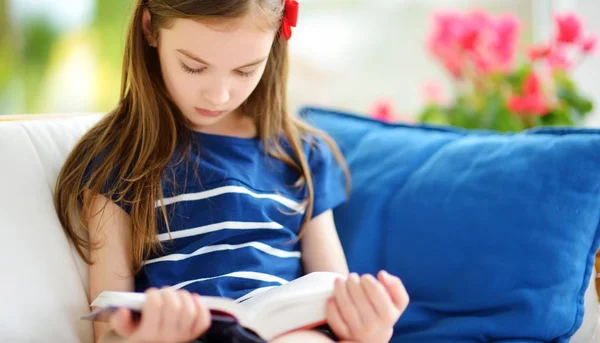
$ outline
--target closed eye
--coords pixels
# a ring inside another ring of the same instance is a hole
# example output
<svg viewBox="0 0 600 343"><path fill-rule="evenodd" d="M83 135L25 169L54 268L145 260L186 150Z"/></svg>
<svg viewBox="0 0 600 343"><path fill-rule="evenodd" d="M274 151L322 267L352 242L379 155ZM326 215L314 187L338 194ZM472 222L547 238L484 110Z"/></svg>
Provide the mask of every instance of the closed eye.
<svg viewBox="0 0 600 343"><path fill-rule="evenodd" d="M246 77L250 77L255 74L256 70L257 69L248 72L245 72L237 70L236 72L239 76Z"/></svg>
<svg viewBox="0 0 600 343"><path fill-rule="evenodd" d="M198 74L206 70L206 67L198 68L200 69L195 69L191 68L182 62L181 61L181 66L184 71L191 74Z"/></svg>

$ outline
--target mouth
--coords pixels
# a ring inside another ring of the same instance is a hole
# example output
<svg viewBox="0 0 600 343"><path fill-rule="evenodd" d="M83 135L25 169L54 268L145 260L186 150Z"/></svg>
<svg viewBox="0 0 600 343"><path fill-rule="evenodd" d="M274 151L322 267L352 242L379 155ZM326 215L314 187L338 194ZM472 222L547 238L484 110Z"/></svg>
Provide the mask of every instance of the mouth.
<svg viewBox="0 0 600 343"><path fill-rule="evenodd" d="M212 111L196 107L194 108L197 113L203 116L210 117L217 117L226 112L224 111Z"/></svg>

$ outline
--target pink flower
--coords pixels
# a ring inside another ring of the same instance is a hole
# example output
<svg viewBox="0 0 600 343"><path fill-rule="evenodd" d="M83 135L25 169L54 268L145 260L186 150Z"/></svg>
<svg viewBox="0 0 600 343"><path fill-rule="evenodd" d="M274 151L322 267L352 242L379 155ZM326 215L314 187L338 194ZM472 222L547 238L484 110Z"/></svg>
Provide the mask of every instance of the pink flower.
<svg viewBox="0 0 600 343"><path fill-rule="evenodd" d="M532 46L529 50L528 54L531 61L535 61L541 59L547 58L550 54L552 50L551 46L545 45L540 45L536 46Z"/></svg>
<svg viewBox="0 0 600 343"><path fill-rule="evenodd" d="M566 13L564 14L558 14L554 16L554 18L557 28L557 32L556 41L562 43L574 43L579 40L582 30L582 24L580 18L576 14L572 13Z"/></svg>
<svg viewBox="0 0 600 343"><path fill-rule="evenodd" d="M553 70L568 70L572 67L573 63L572 62L567 55L567 49L563 46L553 48L548 56L548 60L549 67Z"/></svg>
<svg viewBox="0 0 600 343"><path fill-rule="evenodd" d="M463 59L461 45L465 44L470 45L468 41L461 42L464 29L463 27L464 19L462 15L456 12L445 11L441 11L434 14L433 31L428 41L428 47L432 54L439 59L446 69L456 78L461 78L463 71Z"/></svg>
<svg viewBox="0 0 600 343"><path fill-rule="evenodd" d="M458 12L443 11L434 13L434 29L432 35L429 40L430 44L430 49L437 55L443 54L444 51L455 48L453 46L460 34L462 20L462 16Z"/></svg>
<svg viewBox="0 0 600 343"><path fill-rule="evenodd" d="M475 10L463 17L460 23L460 28L457 32L460 47L466 51L473 51L477 49L479 41L482 39L488 29L492 24L493 19L488 13L480 10Z"/></svg>
<svg viewBox="0 0 600 343"><path fill-rule="evenodd" d="M371 118L385 122L391 122L395 121L395 111L393 106L391 102L387 99L379 99L373 106L370 112Z"/></svg>
<svg viewBox="0 0 600 343"><path fill-rule="evenodd" d="M523 96L513 95L509 100L508 104L508 108L514 113L518 115L527 115L542 116L547 115L549 111L544 99L541 95L537 94L539 95Z"/></svg>
<svg viewBox="0 0 600 343"><path fill-rule="evenodd" d="M481 10L474 10L468 15L468 19L471 23L477 30L482 31L486 30L492 26L494 20L491 14L485 11Z"/></svg>
<svg viewBox="0 0 600 343"><path fill-rule="evenodd" d="M423 85L421 90L423 98L426 103L441 104L445 102L445 96L443 87L439 83L432 81L428 81Z"/></svg>
<svg viewBox="0 0 600 343"><path fill-rule="evenodd" d="M512 14L505 14L498 19L494 26L495 36L491 43L490 50L498 69L505 70L511 67L515 58L515 54L519 38L520 26L518 19Z"/></svg>
<svg viewBox="0 0 600 343"><path fill-rule="evenodd" d="M548 114L549 110L541 88L539 77L533 71L525 78L523 85L523 95L512 95L508 101L507 106L514 113L520 115L528 115L543 116Z"/></svg>
<svg viewBox="0 0 600 343"><path fill-rule="evenodd" d="M443 63L444 66L453 77L457 79L461 78L464 70L464 60L463 56L460 52L456 50L448 53L444 58Z"/></svg>
<svg viewBox="0 0 600 343"><path fill-rule="evenodd" d="M533 72L531 72L526 78L524 81L523 86L523 93L526 95L540 94L541 93L541 89L539 77Z"/></svg>
<svg viewBox="0 0 600 343"><path fill-rule="evenodd" d="M462 49L467 51L471 51L475 50L475 49L480 33L476 27L469 24L466 24L459 38L459 44Z"/></svg>
<svg viewBox="0 0 600 343"><path fill-rule="evenodd" d="M583 40L582 43L581 47L583 52L587 54L592 54L594 51L596 47L597 43L597 37L593 35L591 35Z"/></svg>
<svg viewBox="0 0 600 343"><path fill-rule="evenodd" d="M489 57L489 55L490 54L486 55L482 52L485 52L481 50L473 53L472 56L473 62L478 71L485 74L490 72L493 71L493 70L496 65L494 59Z"/></svg>
<svg viewBox="0 0 600 343"><path fill-rule="evenodd" d="M524 97L516 95L512 95L509 100L507 105L510 111L516 114L521 114L525 112L526 112L527 105L525 101Z"/></svg>

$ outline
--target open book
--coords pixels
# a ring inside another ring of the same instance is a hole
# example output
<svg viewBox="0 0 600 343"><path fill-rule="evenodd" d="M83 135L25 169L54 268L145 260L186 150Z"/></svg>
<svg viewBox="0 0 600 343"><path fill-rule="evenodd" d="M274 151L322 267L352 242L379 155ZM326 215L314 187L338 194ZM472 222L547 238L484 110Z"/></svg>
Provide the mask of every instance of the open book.
<svg viewBox="0 0 600 343"><path fill-rule="evenodd" d="M237 323L243 327L252 331L265 340L270 340L288 332L316 327L326 323L326 303L328 298L333 295L335 279L343 276L337 273L325 272L313 272L283 285L274 287L240 302L227 298L206 296L202 297L212 314L225 314L234 318ZM145 294L132 292L119 292L103 291L90 305L96 309L81 319L104 321L107 314L119 308L128 308L139 314L145 301Z"/></svg>

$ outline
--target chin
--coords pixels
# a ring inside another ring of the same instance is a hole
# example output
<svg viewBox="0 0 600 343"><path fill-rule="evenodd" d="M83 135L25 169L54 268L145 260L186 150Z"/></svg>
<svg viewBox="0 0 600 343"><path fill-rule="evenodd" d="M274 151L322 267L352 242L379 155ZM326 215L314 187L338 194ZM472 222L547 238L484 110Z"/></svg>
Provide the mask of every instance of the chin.
<svg viewBox="0 0 600 343"><path fill-rule="evenodd" d="M217 123L219 122L220 118L216 118L212 120L208 120L203 118L197 119L199 118L193 118L195 119L189 121L191 122L193 128L206 128L212 126Z"/></svg>
<svg viewBox="0 0 600 343"><path fill-rule="evenodd" d="M194 113L187 114L185 115L192 128L204 128L209 127L217 123L223 119L224 115L219 116L214 118L204 117L194 112Z"/></svg>

